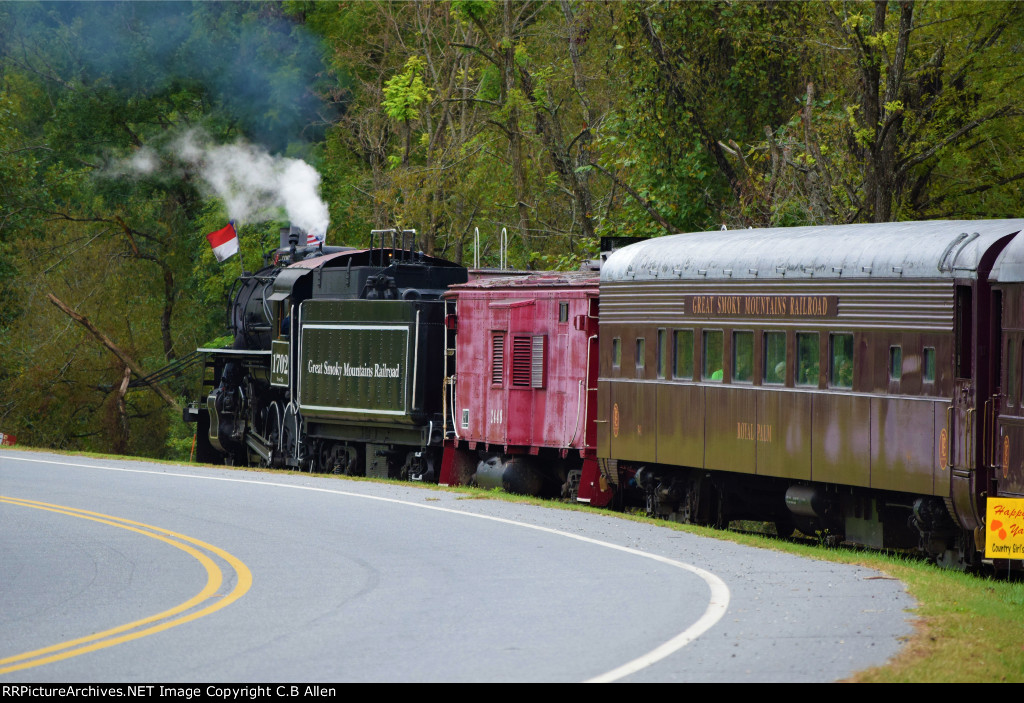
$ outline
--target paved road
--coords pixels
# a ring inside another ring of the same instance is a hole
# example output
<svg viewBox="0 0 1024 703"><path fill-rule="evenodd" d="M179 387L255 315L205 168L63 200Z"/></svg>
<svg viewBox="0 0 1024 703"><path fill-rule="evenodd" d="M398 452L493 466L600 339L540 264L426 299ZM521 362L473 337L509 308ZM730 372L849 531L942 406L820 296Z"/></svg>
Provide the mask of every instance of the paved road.
<svg viewBox="0 0 1024 703"><path fill-rule="evenodd" d="M475 499L444 491L304 475L261 473L1 451L0 467L0 683L31 681L213 682L219 681L832 681L889 659L909 633L912 602L900 583L868 570L744 547L604 515L585 514Z"/></svg>

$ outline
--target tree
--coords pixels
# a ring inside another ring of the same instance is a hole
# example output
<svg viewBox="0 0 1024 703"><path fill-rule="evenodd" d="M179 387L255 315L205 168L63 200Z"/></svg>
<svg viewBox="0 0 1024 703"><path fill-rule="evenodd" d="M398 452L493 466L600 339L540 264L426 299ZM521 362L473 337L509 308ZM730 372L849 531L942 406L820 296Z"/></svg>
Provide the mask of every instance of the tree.
<svg viewBox="0 0 1024 703"><path fill-rule="evenodd" d="M1013 217L1018 214L1024 168L1019 146L1023 125L1020 49L1024 25L1016 3L905 2L835 3L827 8L818 66L834 66L831 71L818 70L807 84L801 109L786 122L767 127L768 137L754 147L732 151L740 163L746 150L749 187L766 195L775 214L803 210L798 219L821 222L883 221L940 217Z"/></svg>
<svg viewBox="0 0 1024 703"><path fill-rule="evenodd" d="M0 248L12 257L15 278L0 293L13 299L12 312L0 320L0 380L3 390L0 423L26 443L70 448L117 449L161 455L167 418L159 400L122 390L125 364L46 301L48 293L65 302L144 369L153 371L215 335L223 319L222 299L204 296L224 287L208 285L226 273L213 271L202 235L223 225L223 205L206 199L183 171L128 174L127 163L140 161L153 148L169 147L184 129L202 125L225 141L241 135L241 128L272 138L282 127L293 134L292 115L303 114L301 95L294 111L280 111L278 102L287 92L236 103L247 89L236 84L232 96L217 92L236 67L259 79L261 91L270 93L302 76L309 53L299 50L270 66L271 44L292 32L274 6L134 3L13 5L0 8L0 172L13 175L0 189L4 217L0 219ZM216 52L235 46L240 37L247 41L240 57ZM193 385L181 379L173 390L180 394ZM298 140L279 142L290 149Z"/></svg>

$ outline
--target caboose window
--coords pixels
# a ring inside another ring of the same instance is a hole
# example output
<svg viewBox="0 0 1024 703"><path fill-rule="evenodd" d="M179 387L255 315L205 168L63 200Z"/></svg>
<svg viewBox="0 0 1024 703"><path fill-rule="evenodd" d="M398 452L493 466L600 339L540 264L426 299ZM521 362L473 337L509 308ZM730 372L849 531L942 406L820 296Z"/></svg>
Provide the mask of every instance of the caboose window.
<svg viewBox="0 0 1024 703"><path fill-rule="evenodd" d="M672 375L676 378L680 378L693 379L693 330L674 330L673 366L674 370Z"/></svg>
<svg viewBox="0 0 1024 703"><path fill-rule="evenodd" d="M753 383L754 351L753 332L747 331L734 331L733 336L733 354L732 381L739 383Z"/></svg>
<svg viewBox="0 0 1024 703"><path fill-rule="evenodd" d="M781 385L785 383L786 369L786 332L765 332L764 337L764 383L769 384Z"/></svg>
<svg viewBox="0 0 1024 703"><path fill-rule="evenodd" d="M830 385L839 388L852 388L853 370L853 334L831 334L830 339Z"/></svg>
<svg viewBox="0 0 1024 703"><path fill-rule="evenodd" d="M702 380L723 381L723 348L724 332L719 330L705 330L702 334L703 343L702 348L703 353L702 364Z"/></svg>
<svg viewBox="0 0 1024 703"><path fill-rule="evenodd" d="M935 349L931 347L925 347L923 351L923 381L927 383L931 383L935 381L936 375L936 364Z"/></svg>
<svg viewBox="0 0 1024 703"><path fill-rule="evenodd" d="M796 370L796 384L800 386L819 386L819 363L820 353L818 333L797 333L796 338L797 347Z"/></svg>
<svg viewBox="0 0 1024 703"><path fill-rule="evenodd" d="M902 350L900 346L890 346L889 363L889 376L891 381L897 381L901 379L902 375Z"/></svg>
<svg viewBox="0 0 1024 703"><path fill-rule="evenodd" d="M566 301L559 301L559 322L562 323L568 322L569 316L569 303Z"/></svg>

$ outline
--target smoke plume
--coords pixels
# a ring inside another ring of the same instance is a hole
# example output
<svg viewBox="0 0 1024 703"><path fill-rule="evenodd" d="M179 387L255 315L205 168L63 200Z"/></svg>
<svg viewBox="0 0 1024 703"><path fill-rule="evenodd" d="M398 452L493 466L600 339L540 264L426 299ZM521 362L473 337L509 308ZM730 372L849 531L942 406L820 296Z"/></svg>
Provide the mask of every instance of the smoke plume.
<svg viewBox="0 0 1024 703"><path fill-rule="evenodd" d="M312 234L325 235L329 222L328 208L319 195L320 174L311 166L300 159L275 156L260 147L241 140L231 144L212 144L207 135L198 130L190 130L159 153L150 147L140 149L130 158L120 161L113 169L113 173L131 175L149 175L154 173L181 170L198 177L208 196L216 196L224 203L230 217L239 225L278 219L283 209L290 223Z"/></svg>
<svg viewBox="0 0 1024 703"><path fill-rule="evenodd" d="M241 224L279 218L279 209L284 209L290 222L312 234L325 234L329 223L328 208L319 196L320 175L312 166L299 159L274 156L257 146L241 141L225 145L208 144L200 132L190 131L172 145L177 156L217 196L225 203L229 216Z"/></svg>

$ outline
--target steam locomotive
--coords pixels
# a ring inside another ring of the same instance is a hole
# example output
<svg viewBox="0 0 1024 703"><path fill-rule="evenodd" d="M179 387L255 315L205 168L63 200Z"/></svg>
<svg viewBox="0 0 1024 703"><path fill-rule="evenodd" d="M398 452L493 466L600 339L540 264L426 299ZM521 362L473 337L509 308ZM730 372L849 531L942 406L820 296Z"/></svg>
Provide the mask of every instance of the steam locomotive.
<svg viewBox="0 0 1024 703"><path fill-rule="evenodd" d="M444 291L451 285L467 281L467 269L415 250L415 231L375 231L370 249L298 246L305 238L297 229L285 228L272 265L240 277L231 295L230 322L235 344L229 349L204 349L206 400L186 408L186 420L197 422L197 458L202 461L419 480L436 480L442 441L441 387L445 361L441 351L446 343Z"/></svg>
<svg viewBox="0 0 1024 703"><path fill-rule="evenodd" d="M984 520L989 499L1024 499L1024 236L1024 220L897 223L692 233L652 239L610 252L597 272L478 278L456 264L416 253L399 232L377 233L378 245L365 250L305 251L293 244L278 251L278 264L241 280L232 308L235 349L207 350L209 389L204 405L188 411L200 425L202 459L377 476L505 486L515 491L568 495L597 506L638 502L652 515L719 526L740 518L774 522L780 535L799 531L869 546L915 549L951 567L976 566L993 537Z"/></svg>

